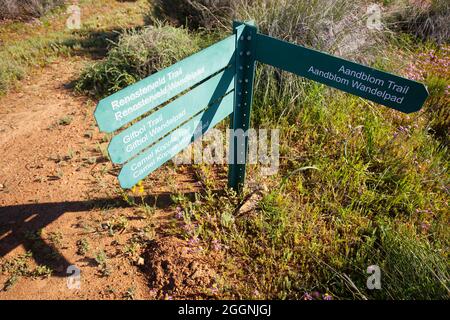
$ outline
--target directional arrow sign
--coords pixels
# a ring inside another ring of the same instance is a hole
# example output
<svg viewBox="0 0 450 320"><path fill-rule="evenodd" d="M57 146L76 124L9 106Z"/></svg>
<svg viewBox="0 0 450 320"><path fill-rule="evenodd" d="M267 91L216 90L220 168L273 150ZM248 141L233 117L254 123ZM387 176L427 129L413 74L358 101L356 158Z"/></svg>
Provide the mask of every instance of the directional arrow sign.
<svg viewBox="0 0 450 320"><path fill-rule="evenodd" d="M232 128L242 133L245 139L233 139L230 144L230 154L232 158L229 173L229 186L239 191L244 183L245 175L245 159L247 155L248 144L245 132L250 128L250 118L253 93L254 67L256 61L262 62L404 112L409 113L419 110L428 96L427 90L423 84L317 51L259 34L254 24L235 22L233 35L100 101L94 114L101 132L112 132L138 118L142 118L113 137L107 149L113 163L124 164L119 175L120 185L124 188L130 188L177 154L227 116L233 113Z"/></svg>
<svg viewBox="0 0 450 320"><path fill-rule="evenodd" d="M257 34L255 48L256 60L333 87L406 113L410 113L419 110L428 96L428 91L423 84L365 66L317 51L283 41L261 34Z"/></svg>
<svg viewBox="0 0 450 320"><path fill-rule="evenodd" d="M169 135L159 141L148 150L126 163L123 167L119 175L119 181L122 188L130 188L177 154L187 147L190 143L213 127L219 122L233 112L233 95L230 93L219 102L216 103L174 131Z"/></svg>
<svg viewBox="0 0 450 320"><path fill-rule="evenodd" d="M230 67L209 79L188 92L147 117L139 121L112 138L108 148L111 159L114 163L123 163L174 129L223 96L234 88L234 67Z"/></svg>
<svg viewBox="0 0 450 320"><path fill-rule="evenodd" d="M231 36L181 61L126 88L100 101L94 113L95 118L100 130L106 132L112 132L177 95L187 89L222 69L234 61L235 43L235 37Z"/></svg>

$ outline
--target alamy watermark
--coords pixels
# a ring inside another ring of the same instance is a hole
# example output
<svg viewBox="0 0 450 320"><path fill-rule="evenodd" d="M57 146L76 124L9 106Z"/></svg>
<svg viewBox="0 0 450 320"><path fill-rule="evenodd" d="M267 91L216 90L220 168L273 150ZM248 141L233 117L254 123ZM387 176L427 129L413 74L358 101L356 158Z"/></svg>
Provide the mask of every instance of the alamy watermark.
<svg viewBox="0 0 450 320"><path fill-rule="evenodd" d="M81 271L78 267L74 265L70 265L67 269L66 273L70 276L67 277L67 282L66 282L68 290L80 290L81 288Z"/></svg>
<svg viewBox="0 0 450 320"><path fill-rule="evenodd" d="M368 29L382 31L383 27L381 19L381 13L382 13L380 5L376 4L372 4L367 7L367 11L366 12L367 16L366 25Z"/></svg>
<svg viewBox="0 0 450 320"><path fill-rule="evenodd" d="M244 164L259 165L260 173L265 176L277 174L279 166L279 129L249 129L245 131L241 129L234 130L229 128L224 132L218 129L211 128L206 135L194 134L195 141L171 160L177 165L192 164ZM175 142L180 140L189 136L189 132L185 132L182 130L178 130L171 134L171 140ZM246 143L249 151L245 154L245 147Z"/></svg>
<svg viewBox="0 0 450 320"><path fill-rule="evenodd" d="M79 5L78 6L78 1L74 1L73 4L68 6L66 12L69 16L66 21L66 27L71 30L79 30L81 27L81 9Z"/></svg>
<svg viewBox="0 0 450 320"><path fill-rule="evenodd" d="M371 275L367 278L366 286L367 285L368 290L373 290L375 289L380 290L381 288L381 271L379 266L377 265L370 265L367 269L367 273Z"/></svg>

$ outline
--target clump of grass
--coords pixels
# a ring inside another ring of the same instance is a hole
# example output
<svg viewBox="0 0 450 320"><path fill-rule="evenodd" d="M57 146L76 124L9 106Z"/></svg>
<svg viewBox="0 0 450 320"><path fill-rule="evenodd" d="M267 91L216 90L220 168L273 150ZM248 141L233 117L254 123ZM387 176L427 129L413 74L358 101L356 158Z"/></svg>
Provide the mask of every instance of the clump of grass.
<svg viewBox="0 0 450 320"><path fill-rule="evenodd" d="M67 47L58 44L61 35L55 34L46 38L34 38L16 42L4 47L0 49L0 94L4 94L14 83L24 78L29 68L42 66L51 62L59 55L67 54L69 50Z"/></svg>
<svg viewBox="0 0 450 320"><path fill-rule="evenodd" d="M445 255L444 248L433 248L433 245L426 239L409 226L403 224L396 227L392 226L387 226L381 230L381 249L379 253L383 262L381 266L382 282L383 289L382 296L391 298L400 297L404 299L448 299L450 292L450 270ZM375 297L379 295L379 292L374 292Z"/></svg>
<svg viewBox="0 0 450 320"><path fill-rule="evenodd" d="M413 50L409 59L411 62L407 67L405 72L406 76L412 79L426 83L430 94L429 98L424 109L429 121L430 131L447 146L449 145L450 127L450 69L445 67L450 65L450 45L437 46L432 44L430 45L420 45L418 49Z"/></svg>
<svg viewBox="0 0 450 320"><path fill-rule="evenodd" d="M77 254L83 256L84 256L88 253L90 249L90 245L87 239L86 238L82 238L84 239L81 239L76 242L77 250Z"/></svg>
<svg viewBox="0 0 450 320"><path fill-rule="evenodd" d="M9 88L11 83L15 81L19 80L23 78L25 73L23 68L21 66L11 62L7 62L9 63L4 63L0 64L0 93L5 93Z"/></svg>
<svg viewBox="0 0 450 320"><path fill-rule="evenodd" d="M57 124L63 126L65 126L70 125L73 120L73 117L72 117L68 115L69 116L65 116L57 121Z"/></svg>
<svg viewBox="0 0 450 320"><path fill-rule="evenodd" d="M119 216L107 221L106 223L102 224L102 228L107 230L110 236L112 236L116 233L122 233L126 230L129 225L129 222L126 216Z"/></svg>
<svg viewBox="0 0 450 320"><path fill-rule="evenodd" d="M295 43L307 46L361 62L370 63L374 62L377 56L389 37L389 30L380 31L367 29L366 23L368 18L367 7L371 2L367 1L357 2L345 0L283 1L261 0L237 0L219 1L217 5L218 10L209 10L204 7L204 0L175 0L162 3L156 2L154 8L159 15L165 13L164 18L170 21L177 20L176 25L186 25L194 28L199 27L208 31L219 29L226 34L230 34L232 18L243 21L254 20L259 28L260 32ZM263 103L266 107L262 113L255 112L253 119L259 123L264 122L269 113L274 114L291 113L286 106L291 105L294 99L305 99L307 90L315 90L310 83L299 77L275 68L260 65L257 69L255 85L255 96L256 104ZM170 12L163 7L171 4L189 9ZM220 25L209 21L221 21Z"/></svg>
<svg viewBox="0 0 450 320"><path fill-rule="evenodd" d="M259 0L261 1L237 1L235 15L242 20L255 20L261 32L276 37L292 42L313 47L317 49L347 57L355 58L362 61L366 59L366 54L372 50L374 45L383 40L385 33L378 31L371 31L366 25L368 16L366 11L369 1L354 2L345 0L284 1Z"/></svg>
<svg viewBox="0 0 450 320"><path fill-rule="evenodd" d="M29 260L32 256L32 252L26 252L25 254L19 255L16 257L10 260L6 260L2 262L1 267L1 272L4 273L20 275L24 275L28 274L30 270L29 265Z"/></svg>
<svg viewBox="0 0 450 320"><path fill-rule="evenodd" d="M51 268L45 265L37 265L34 269L30 265L30 260L32 257L32 252L26 252L25 254L21 254L9 260L1 261L0 268L0 273L8 276L8 280L4 283L3 290L7 291L22 277L40 278L45 277L49 277L53 272Z"/></svg>
<svg viewBox="0 0 450 320"><path fill-rule="evenodd" d="M134 300L135 298L136 292L136 288L134 287L129 287L123 294L123 298L126 300Z"/></svg>
<svg viewBox="0 0 450 320"><path fill-rule="evenodd" d="M226 27L230 22L229 17L233 16L233 2L237 2L232 0L218 0L214 1L204 0L151 0L149 2L151 6L151 13L147 15L147 20L153 20L156 18L162 20L166 20L176 26L186 26L194 29L205 28L210 30L216 27Z"/></svg>
<svg viewBox="0 0 450 320"><path fill-rule="evenodd" d="M381 32L371 32L366 26L367 16L366 11L369 1L354 2L346 0L324 0L304 1L298 0L292 1L284 0L280 1L266 0L223 0L219 1L195 0L171 0L167 1L151 1L153 13L157 18L169 21L176 25L186 26L190 28L212 31L216 28L231 32L231 20L236 19L243 21L255 20L261 32L290 41L312 46L317 49L348 56L357 55L360 59L364 58L364 49L370 48L379 38L385 35Z"/></svg>
<svg viewBox="0 0 450 320"><path fill-rule="evenodd" d="M93 95L99 97L111 94L135 82L196 52L199 48L195 38L189 35L187 30L164 25L159 25L136 31L129 31L122 35L117 44L109 52L106 59L87 68L83 73L77 83L76 90L88 92Z"/></svg>
<svg viewBox="0 0 450 320"><path fill-rule="evenodd" d="M412 0L399 0L390 2L390 4L386 21L392 29L402 31L413 35L422 40L431 40L441 44L448 43L450 39L450 28L448 22L450 18L450 3L445 0L417 1Z"/></svg>
<svg viewBox="0 0 450 320"><path fill-rule="evenodd" d="M107 254L102 250L101 250L96 254L95 259L96 263L97 262L99 270L102 276L106 277L111 275L111 268L110 264L108 260Z"/></svg>
<svg viewBox="0 0 450 320"><path fill-rule="evenodd" d="M63 245L63 235L61 232L57 231L58 232L52 232L48 234L48 241L56 248L61 248Z"/></svg>

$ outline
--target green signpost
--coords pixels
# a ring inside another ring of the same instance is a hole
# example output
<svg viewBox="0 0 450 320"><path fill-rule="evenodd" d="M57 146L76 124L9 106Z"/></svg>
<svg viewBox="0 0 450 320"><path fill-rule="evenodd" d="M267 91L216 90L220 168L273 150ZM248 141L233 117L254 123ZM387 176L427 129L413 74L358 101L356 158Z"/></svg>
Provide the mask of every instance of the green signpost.
<svg viewBox="0 0 450 320"><path fill-rule="evenodd" d="M108 97L100 101L94 113L99 129L105 132L113 132L135 121L112 138L108 150L111 160L118 164L124 164L119 175L119 181L122 188L130 188L184 149L192 142L231 114L231 128L235 131L230 143L229 187L240 190L245 180L245 168L248 150L248 137L245 133L249 130L255 68L255 62L265 63L403 112L409 113L419 110L428 96L427 88L423 84L317 51L293 44L258 33L255 24L234 22L234 35L223 40Z"/></svg>
<svg viewBox="0 0 450 320"><path fill-rule="evenodd" d="M381 71L330 55L259 34L255 40L256 59L259 61L341 90L406 113L418 111L425 101L428 95L427 90L423 84Z"/></svg>

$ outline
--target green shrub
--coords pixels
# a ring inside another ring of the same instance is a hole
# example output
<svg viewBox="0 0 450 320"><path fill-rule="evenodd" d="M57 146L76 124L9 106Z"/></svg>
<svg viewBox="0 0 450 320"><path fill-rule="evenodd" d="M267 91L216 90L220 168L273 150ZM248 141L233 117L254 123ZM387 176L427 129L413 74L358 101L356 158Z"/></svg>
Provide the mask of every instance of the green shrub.
<svg viewBox="0 0 450 320"><path fill-rule="evenodd" d="M357 2L345 0L315 0L311 1L293 0L222 0L218 1L202 0L157 0L152 2L152 14L159 19L167 20L177 26L187 26L191 28L203 28L209 31L218 27L228 31L231 31L231 20L236 19L243 21L255 20L260 30L264 33L330 52L338 52L342 55L358 54L363 59L362 47L369 47L383 33L377 32L371 32L365 26L367 18L366 12L369 1L361 1Z"/></svg>
<svg viewBox="0 0 450 320"><path fill-rule="evenodd" d="M186 29L176 28L169 26L158 25L149 27L138 31L129 31L122 35L118 42L108 53L106 59L98 63L89 66L82 74L76 85L76 90L87 92L97 97L109 95L133 83L178 61L194 53L199 50L198 43L196 39L190 36Z"/></svg>
<svg viewBox="0 0 450 320"><path fill-rule="evenodd" d="M393 2L389 8L386 21L392 29L409 33L423 40L433 40L440 44L447 43L450 41L450 2L446 0L416 1L407 0L398 0Z"/></svg>
<svg viewBox="0 0 450 320"><path fill-rule="evenodd" d="M201 28L210 29L217 27L225 27L230 23L229 19L233 14L233 3L238 1L230 0L218 0L214 1L208 0L150 0L151 8L151 12L147 15L147 19L152 20L155 18L162 20L166 20L176 26L186 26L195 29Z"/></svg>
<svg viewBox="0 0 450 320"><path fill-rule="evenodd" d="M4 19L17 20L21 20L28 19L34 17L39 17L43 15L50 10L58 6L62 5L67 1L63 0L0 0L0 20Z"/></svg>
<svg viewBox="0 0 450 320"><path fill-rule="evenodd" d="M402 299L446 299L450 293L450 271L444 250L439 250L432 247L430 243L419 234L409 227L400 225L396 228L389 227L382 231L381 244L381 256L385 259L381 269L384 276L384 295Z"/></svg>

